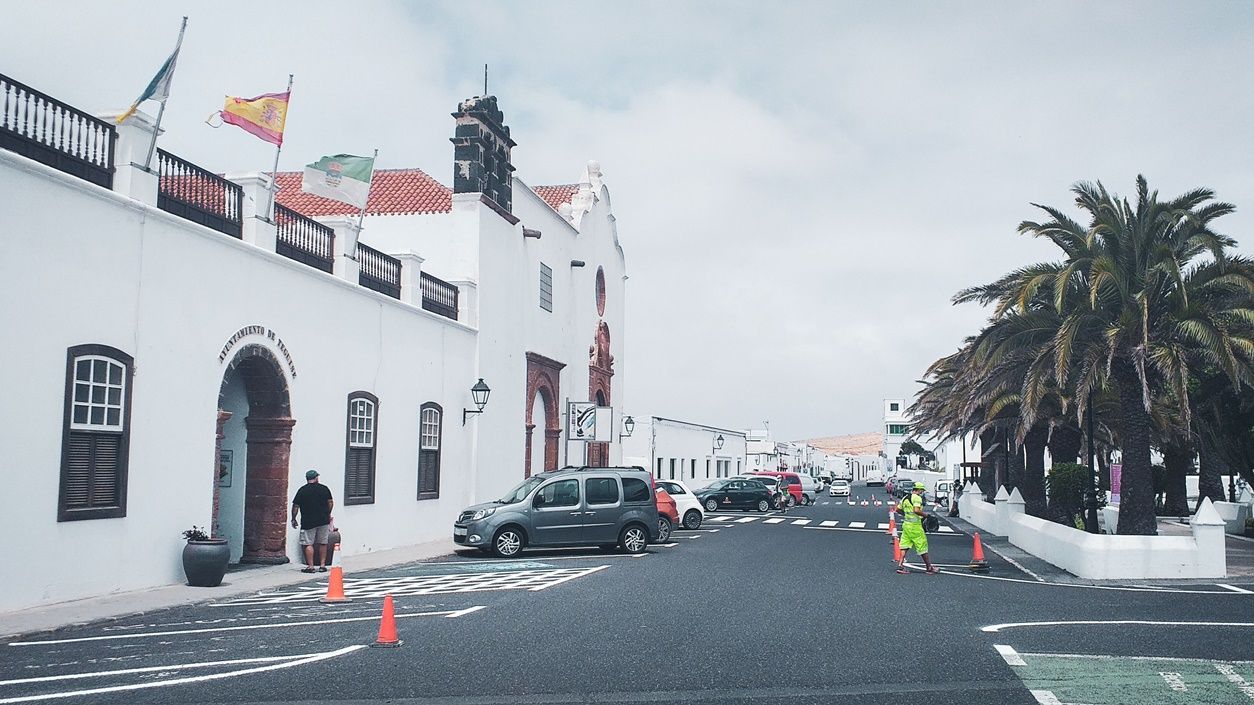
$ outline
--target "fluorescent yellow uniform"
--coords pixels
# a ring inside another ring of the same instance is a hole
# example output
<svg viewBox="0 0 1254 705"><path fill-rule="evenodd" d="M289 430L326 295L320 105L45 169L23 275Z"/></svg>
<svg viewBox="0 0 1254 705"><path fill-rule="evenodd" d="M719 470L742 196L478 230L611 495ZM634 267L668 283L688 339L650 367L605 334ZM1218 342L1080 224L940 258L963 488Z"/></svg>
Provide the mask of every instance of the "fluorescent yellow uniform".
<svg viewBox="0 0 1254 705"><path fill-rule="evenodd" d="M922 516L915 513L915 509L923 507L923 500L919 495L912 493L902 499L898 506L904 515L900 543L902 550L913 548L920 554L928 553L928 542L926 534L922 527Z"/></svg>

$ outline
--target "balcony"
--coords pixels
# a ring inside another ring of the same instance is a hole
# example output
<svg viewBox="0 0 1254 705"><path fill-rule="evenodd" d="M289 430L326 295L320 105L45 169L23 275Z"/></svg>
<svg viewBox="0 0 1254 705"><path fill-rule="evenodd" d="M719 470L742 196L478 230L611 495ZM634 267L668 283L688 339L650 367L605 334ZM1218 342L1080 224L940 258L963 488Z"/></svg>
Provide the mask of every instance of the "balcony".
<svg viewBox="0 0 1254 705"><path fill-rule="evenodd" d="M237 184L163 150L158 149L158 208L172 214L237 238L242 238L242 188Z"/></svg>
<svg viewBox="0 0 1254 705"><path fill-rule="evenodd" d="M118 134L113 125L65 104L8 77L0 74L0 147L102 187L111 189L113 184L115 143Z"/></svg>

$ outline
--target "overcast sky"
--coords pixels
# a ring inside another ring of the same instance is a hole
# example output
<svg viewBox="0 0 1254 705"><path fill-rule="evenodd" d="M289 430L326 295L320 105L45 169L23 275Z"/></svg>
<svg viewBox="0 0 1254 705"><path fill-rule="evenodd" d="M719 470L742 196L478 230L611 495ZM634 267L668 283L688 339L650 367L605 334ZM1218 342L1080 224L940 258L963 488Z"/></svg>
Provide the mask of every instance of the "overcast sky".
<svg viewBox="0 0 1254 705"><path fill-rule="evenodd" d="M124 109L172 49L181 14L191 17L165 120L163 147L215 171L268 170L272 148L236 129L211 130L201 122L229 95L282 91L288 72L296 76L281 169L295 169L325 153L380 151L380 168L419 167L450 184L452 113L458 100L481 92L484 62L515 138L518 174L530 184L575 182L589 158L602 162L629 269L627 410L732 427L757 426L767 418L779 439L877 430L883 397L912 395L923 369L979 327L983 311L948 304L954 291L1054 254L1048 245L1015 235L1016 224L1034 216L1030 201L1069 207L1072 182L1100 179L1119 192L1130 192L1138 172L1168 195L1203 184L1239 207L1222 228L1244 241L1254 212L1254 5L1246 3L1009 3L455 2L14 3L6 9L0 72L86 110Z"/></svg>

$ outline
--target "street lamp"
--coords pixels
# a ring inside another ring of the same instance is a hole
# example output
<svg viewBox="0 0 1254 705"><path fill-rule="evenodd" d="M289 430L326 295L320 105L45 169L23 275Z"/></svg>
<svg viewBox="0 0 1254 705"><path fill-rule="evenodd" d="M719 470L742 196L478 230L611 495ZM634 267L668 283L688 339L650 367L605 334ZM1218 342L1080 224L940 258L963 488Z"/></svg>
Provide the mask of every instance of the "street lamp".
<svg viewBox="0 0 1254 705"><path fill-rule="evenodd" d="M716 452L722 449L724 445L725 441L724 437L720 434L713 440L713 450Z"/></svg>
<svg viewBox="0 0 1254 705"><path fill-rule="evenodd" d="M474 410L464 409L463 414L463 425L466 425L469 416L473 414L481 414L487 403L491 390L485 383L483 378L479 378L477 383L472 386L471 390L472 399L476 407Z"/></svg>
<svg viewBox="0 0 1254 705"><path fill-rule="evenodd" d="M620 439L622 438L631 437L634 431L635 425L634 419L630 416L625 416L623 423L623 431L620 435Z"/></svg>

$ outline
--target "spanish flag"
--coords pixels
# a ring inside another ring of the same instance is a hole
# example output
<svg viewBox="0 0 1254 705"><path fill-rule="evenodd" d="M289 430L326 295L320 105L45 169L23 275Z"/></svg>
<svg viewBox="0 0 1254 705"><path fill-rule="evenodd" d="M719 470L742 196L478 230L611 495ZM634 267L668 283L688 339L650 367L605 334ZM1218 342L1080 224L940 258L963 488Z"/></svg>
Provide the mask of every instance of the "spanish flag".
<svg viewBox="0 0 1254 705"><path fill-rule="evenodd" d="M223 122L235 125L265 141L281 146L290 92L266 94L251 98L226 97L224 109L218 114Z"/></svg>

